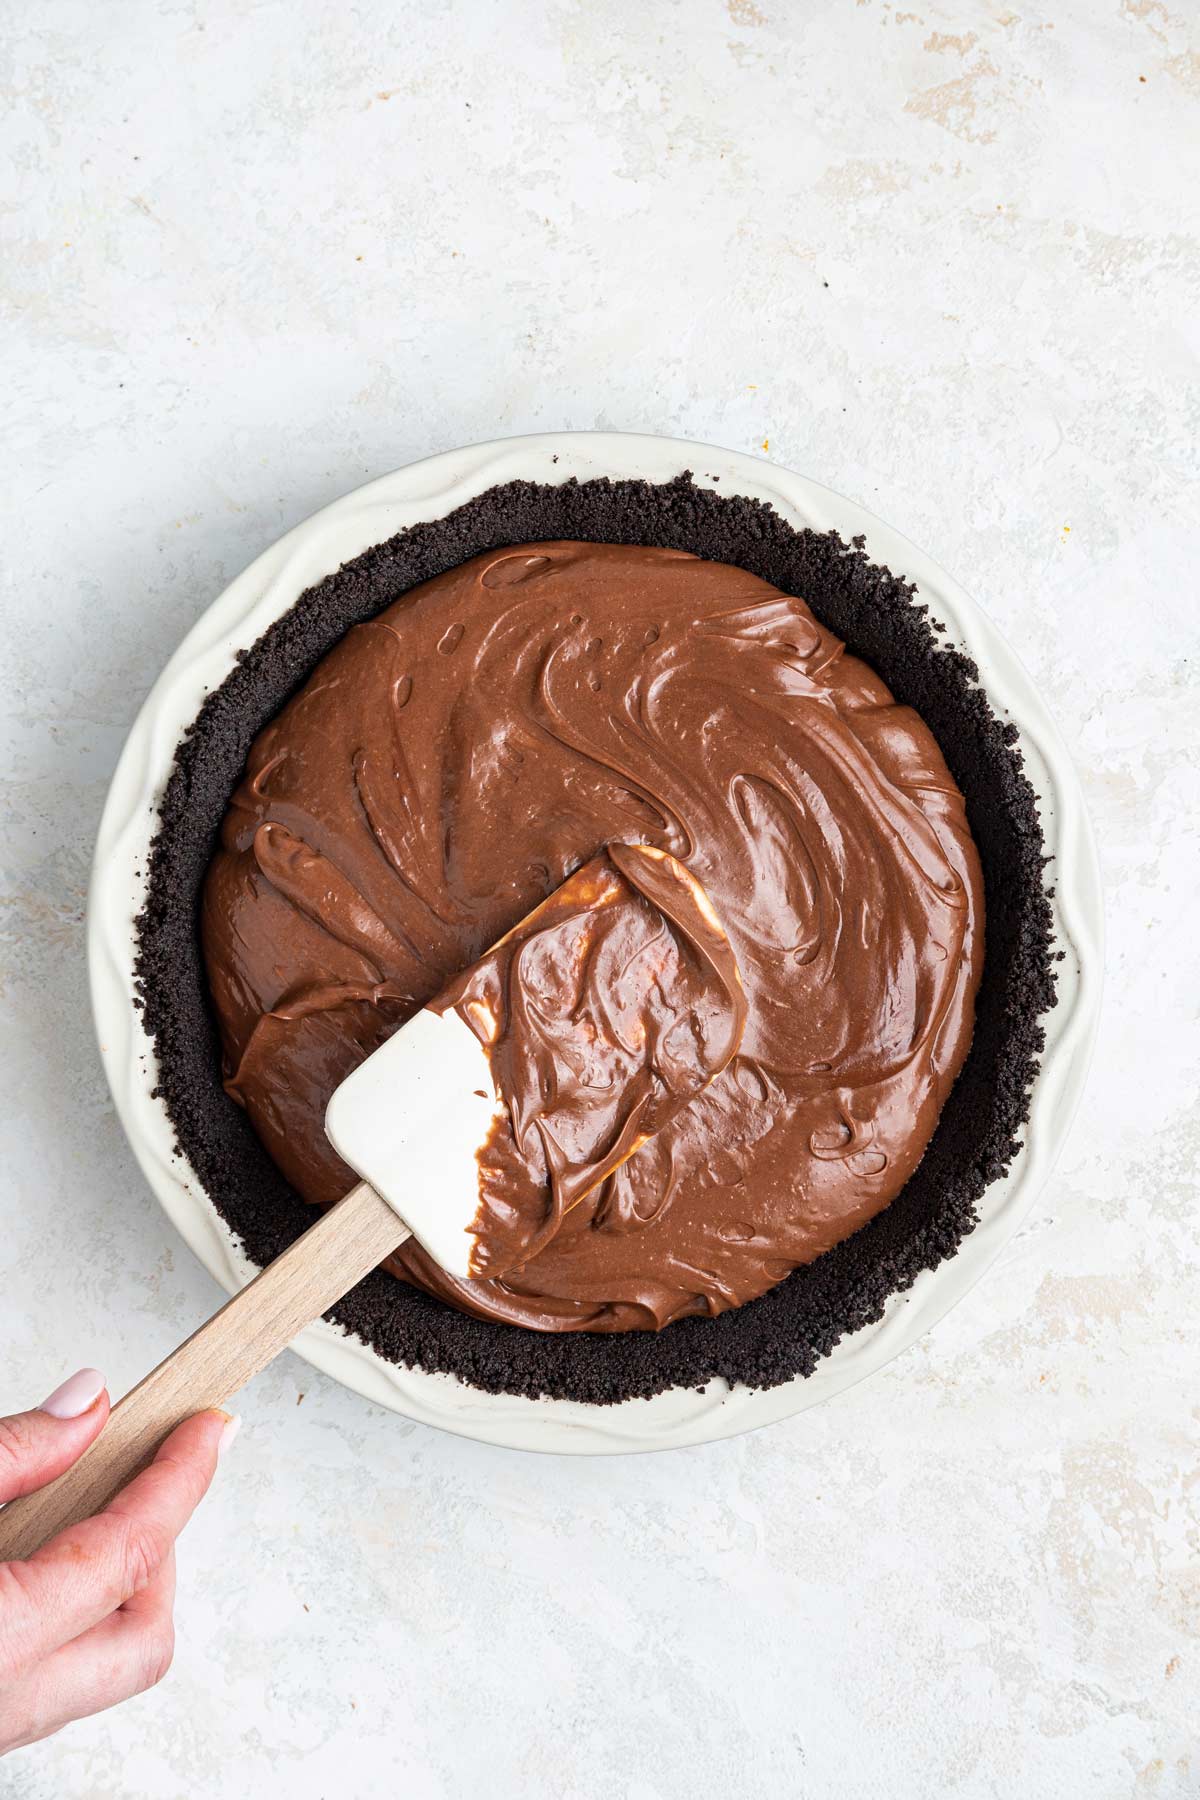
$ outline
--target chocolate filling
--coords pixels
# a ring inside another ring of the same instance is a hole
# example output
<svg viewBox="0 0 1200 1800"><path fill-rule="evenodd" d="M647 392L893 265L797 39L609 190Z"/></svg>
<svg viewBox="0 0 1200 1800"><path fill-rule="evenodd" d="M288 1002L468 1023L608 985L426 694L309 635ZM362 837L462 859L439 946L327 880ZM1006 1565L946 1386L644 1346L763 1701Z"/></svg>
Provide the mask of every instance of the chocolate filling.
<svg viewBox="0 0 1200 1800"><path fill-rule="evenodd" d="M983 952L983 884L962 801L929 728L795 598L735 566L659 547L548 541L483 554L414 589L344 636L255 742L223 826L201 907L201 943L226 1057L226 1083L289 1184L315 1205L336 1202L354 1182L324 1131L332 1091L387 1037L598 848L639 843L682 858L728 933L748 1011L736 1060L546 1236L527 1214L527 1248L497 1280L453 1280L411 1242L384 1265L440 1298L485 1318L551 1331L651 1329L744 1304L852 1234L891 1202L918 1164L969 1047ZM528 1018L573 1012L568 957ZM612 965L609 999L625 984Z"/></svg>
<svg viewBox="0 0 1200 1800"><path fill-rule="evenodd" d="M914 707L930 726L963 793L984 876L987 960L977 999L974 1042L924 1158L897 1198L867 1226L762 1297L718 1318L684 1318L659 1333L550 1336L467 1316L379 1272L365 1280L331 1315L393 1361L453 1372L482 1389L608 1403L723 1377L764 1388L810 1372L842 1335L878 1317L888 1296L952 1253L974 1222L977 1199L1011 1161L1043 1038L1039 1017L1054 1001L1050 907L1043 888L1043 849L1034 795L1021 769L1015 729L995 718L968 658L942 649L913 588L834 535L793 530L762 502L716 496L682 476L670 483L509 484L371 550L313 588L262 637L203 708L177 754L151 856L147 904L139 922L139 974L146 1018L159 1058L160 1088L183 1149L215 1203L258 1263L271 1259L311 1221L311 1212L286 1183L221 1085L221 1065L195 931L199 892L220 824L253 740L341 635L411 587L487 549L552 538L662 545L739 566L808 602L818 620L873 666L900 702Z"/></svg>

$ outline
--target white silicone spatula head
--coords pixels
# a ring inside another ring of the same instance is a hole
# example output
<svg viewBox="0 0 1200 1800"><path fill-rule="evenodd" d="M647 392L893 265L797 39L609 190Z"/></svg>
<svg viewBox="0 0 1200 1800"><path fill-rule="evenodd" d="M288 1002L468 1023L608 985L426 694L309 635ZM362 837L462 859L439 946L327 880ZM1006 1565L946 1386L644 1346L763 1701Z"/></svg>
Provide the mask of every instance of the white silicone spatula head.
<svg viewBox="0 0 1200 1800"><path fill-rule="evenodd" d="M419 1013L343 1081L328 1104L325 1132L340 1156L389 1203L431 1256L453 1276L470 1277L480 1199L478 1151L502 1103L496 1093L490 1065L483 1045L454 1010L439 1015L428 1008Z"/></svg>
<svg viewBox="0 0 1200 1800"><path fill-rule="evenodd" d="M454 1277L495 1275L525 1260L567 1212L707 1085L736 1051L746 1013L733 952L701 885L676 859L653 847L616 845L580 870L343 1082L327 1106L326 1132L341 1157L390 1204L429 1254ZM514 1231L509 1193L500 1194L501 1231L486 1242L489 1201L514 1158L543 1170L545 1211L539 1219L535 1192L529 1235ZM504 1146L487 1167L486 1148L499 1132Z"/></svg>

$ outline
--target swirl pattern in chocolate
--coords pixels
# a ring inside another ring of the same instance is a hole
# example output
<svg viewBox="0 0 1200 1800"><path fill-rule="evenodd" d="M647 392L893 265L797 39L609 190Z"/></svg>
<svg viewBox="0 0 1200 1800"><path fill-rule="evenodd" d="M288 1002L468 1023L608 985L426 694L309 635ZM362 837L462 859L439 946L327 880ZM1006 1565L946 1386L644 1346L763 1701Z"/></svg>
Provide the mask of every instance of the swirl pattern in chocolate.
<svg viewBox="0 0 1200 1800"><path fill-rule="evenodd" d="M726 1066L740 1044L746 1016L745 998L731 946L701 886L672 856L651 846L615 844L580 869L429 1005L434 1014L453 1010L484 1048L498 1105L485 1141L478 1149L479 1200L470 1275L497 1278L523 1265L559 1232L565 1215L692 1102Z"/></svg>
<svg viewBox="0 0 1200 1800"><path fill-rule="evenodd" d="M227 1064L227 1084L285 1175L312 1202L333 1202L354 1180L323 1137L324 1103L348 1070L607 842L650 843L679 858L703 885L728 933L745 990L747 1017L738 1054L697 1098L571 1211L526 1262L495 1279L457 1283L410 1244L388 1266L465 1310L541 1330L644 1330L742 1305L853 1232L890 1202L919 1162L970 1043L983 950L983 885L960 794L927 727L797 601L739 569L656 548L548 542L482 556L412 591L340 642L253 747L205 884L201 936Z"/></svg>

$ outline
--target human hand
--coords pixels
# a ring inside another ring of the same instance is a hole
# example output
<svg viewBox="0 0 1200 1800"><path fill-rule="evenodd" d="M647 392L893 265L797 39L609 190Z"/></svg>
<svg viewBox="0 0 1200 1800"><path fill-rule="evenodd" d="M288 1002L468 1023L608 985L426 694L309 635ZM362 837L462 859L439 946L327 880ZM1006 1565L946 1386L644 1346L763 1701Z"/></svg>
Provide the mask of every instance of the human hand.
<svg viewBox="0 0 1200 1800"><path fill-rule="evenodd" d="M239 1420L213 1409L190 1418L169 1436L153 1461L101 1513L60 1533L26 1561L0 1563L0 1755L49 1735L68 1722L102 1710L157 1684L169 1669L174 1647L175 1540L210 1484L219 1456L231 1441ZM73 1464L101 1432L111 1408L102 1375L86 1368L70 1378L37 1409L0 1420L0 1501L8 1501L46 1485Z"/></svg>

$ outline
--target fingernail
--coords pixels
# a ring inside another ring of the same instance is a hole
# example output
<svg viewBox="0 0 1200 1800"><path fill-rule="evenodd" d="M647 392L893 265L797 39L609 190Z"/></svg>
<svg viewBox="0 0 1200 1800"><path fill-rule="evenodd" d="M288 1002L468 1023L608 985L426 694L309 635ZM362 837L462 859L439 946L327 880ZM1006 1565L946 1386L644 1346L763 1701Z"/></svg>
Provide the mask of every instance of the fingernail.
<svg viewBox="0 0 1200 1800"><path fill-rule="evenodd" d="M59 1420L71 1420L79 1417L88 1411L104 1390L105 1378L99 1370L84 1367L72 1375L59 1386L41 1403L40 1410Z"/></svg>
<svg viewBox="0 0 1200 1800"><path fill-rule="evenodd" d="M241 1415L225 1415L226 1421L223 1427L218 1442L217 1453L218 1461L222 1458L236 1437L242 1422Z"/></svg>

